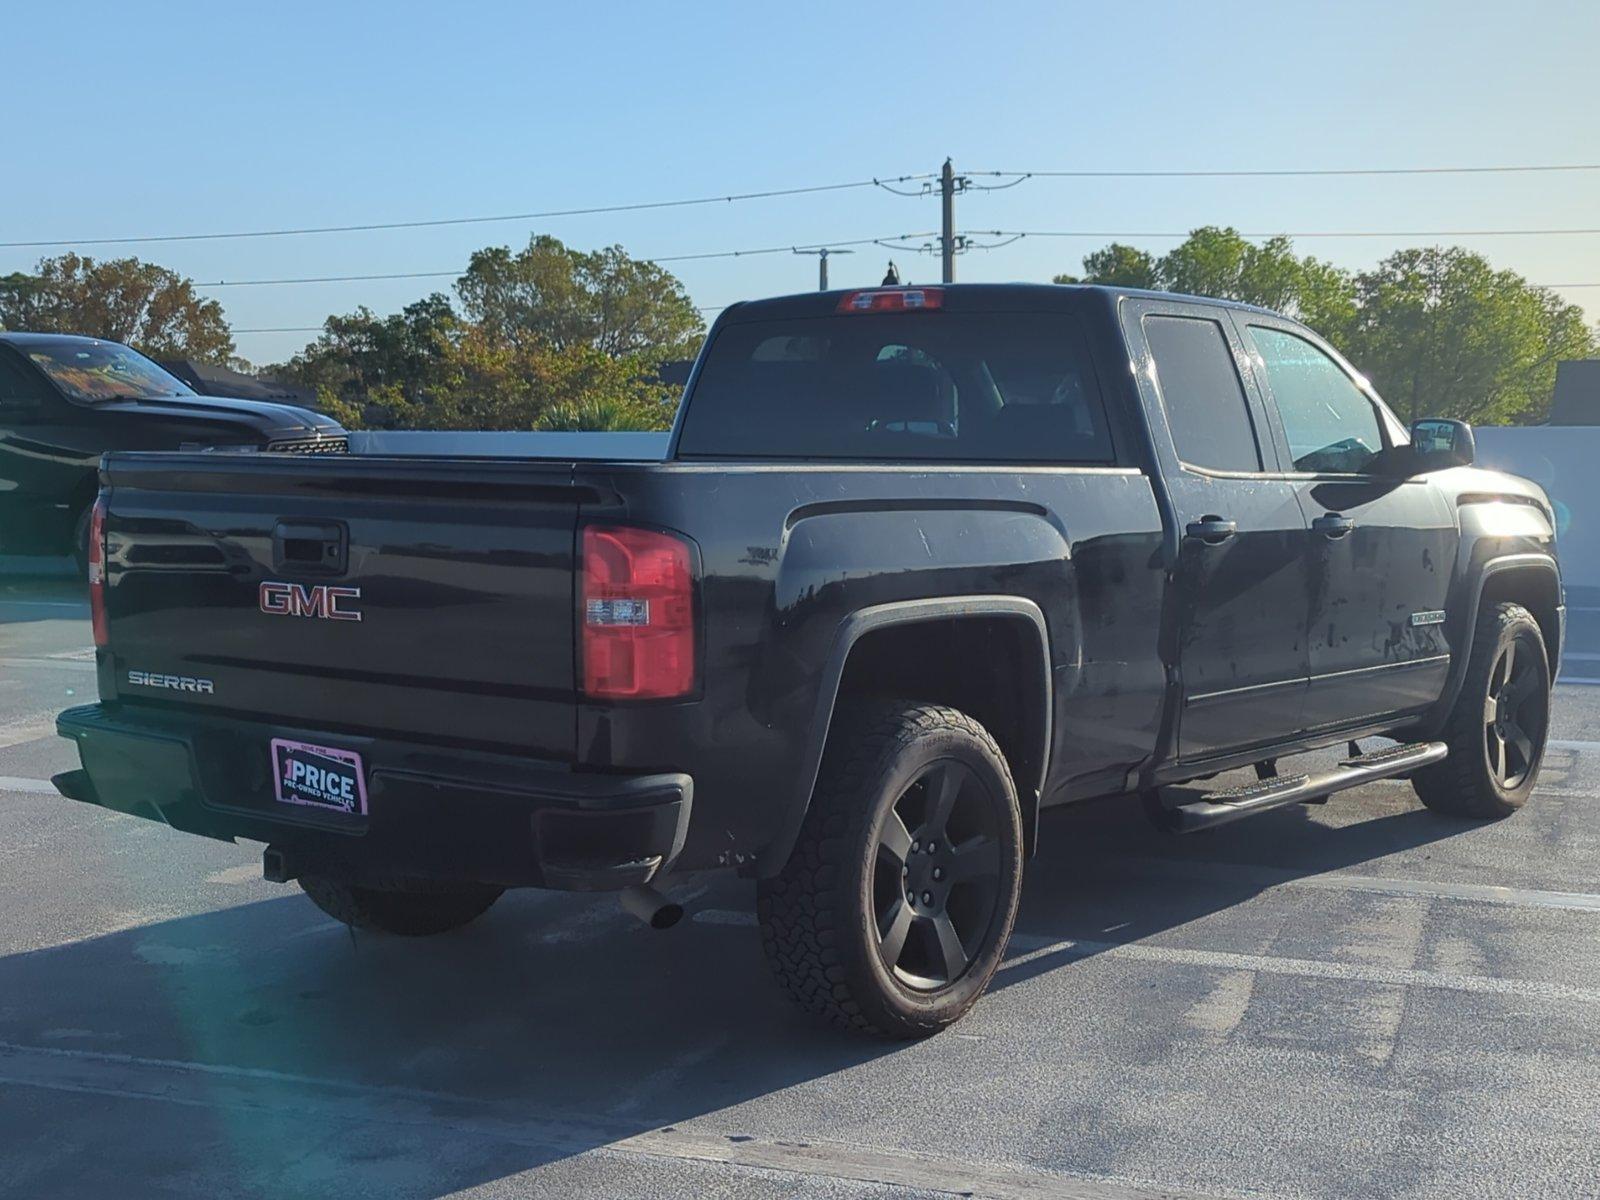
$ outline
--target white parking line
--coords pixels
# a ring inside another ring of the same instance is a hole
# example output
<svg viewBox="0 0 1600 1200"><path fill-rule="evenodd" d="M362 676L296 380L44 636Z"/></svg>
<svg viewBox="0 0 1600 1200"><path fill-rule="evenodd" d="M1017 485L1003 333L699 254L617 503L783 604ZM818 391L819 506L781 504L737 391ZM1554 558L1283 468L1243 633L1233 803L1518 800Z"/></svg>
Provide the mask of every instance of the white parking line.
<svg viewBox="0 0 1600 1200"><path fill-rule="evenodd" d="M1470 993L1504 995L1562 1003L1571 1002L1600 1005L1600 989L1540 981L1457 974L1343 962L1160 946L1140 942L1108 943L1089 940L1053 940L1038 935L1014 934L1010 946L1025 953L1004 963L1003 970L1053 955L1071 958L1086 958L1099 955L1154 963L1348 981L1390 986L1410 986Z"/></svg>
<svg viewBox="0 0 1600 1200"><path fill-rule="evenodd" d="M1600 1005L1600 990L1556 983L1385 967L1363 964L1161 946L1142 942L1109 942L1073 939L1053 939L1037 934L1017 933L1011 938L1010 949L1021 954L1004 962L1003 971L1052 955L1075 959L1098 956L1158 963L1349 981L1395 986L1413 986L1472 993L1496 994L1551 1001ZM753 913L731 910L707 910L694 915L696 922L713 925L752 926L757 923Z"/></svg>
<svg viewBox="0 0 1600 1200"><path fill-rule="evenodd" d="M1600 912L1600 894L1554 891L1493 885L1359 875L1340 872L1301 874L1277 868L1203 860L1172 859L1140 856L1117 859L1118 866L1124 863L1168 878L1177 877L1210 883L1258 886L1262 888L1301 887L1335 891L1354 891L1432 899L1489 903L1509 906Z"/></svg>

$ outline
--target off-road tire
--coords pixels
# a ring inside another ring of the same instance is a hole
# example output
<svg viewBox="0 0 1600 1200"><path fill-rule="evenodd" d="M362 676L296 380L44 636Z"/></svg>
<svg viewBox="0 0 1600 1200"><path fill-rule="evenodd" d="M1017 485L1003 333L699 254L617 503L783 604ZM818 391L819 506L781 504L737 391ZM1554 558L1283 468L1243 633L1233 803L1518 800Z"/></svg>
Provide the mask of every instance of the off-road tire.
<svg viewBox="0 0 1600 1200"><path fill-rule="evenodd" d="M1503 602L1490 605L1478 618L1462 688L1440 736L1450 745L1448 758L1416 771L1411 782L1422 803L1433 811L1450 816L1475 819L1498 819L1509 815L1524 805L1535 787L1548 733L1551 674L1542 633L1531 612L1516 603ZM1518 660L1527 662L1542 701L1542 718L1537 729L1526 731L1532 747L1531 760L1509 788L1491 763L1486 707L1491 700L1491 685L1506 647L1513 642Z"/></svg>
<svg viewBox="0 0 1600 1200"><path fill-rule="evenodd" d="M502 895L502 888L485 885L433 885L414 880L393 888L372 888L325 877L308 877L299 881L304 892L325 914L353 928L413 937L440 934L464 926L485 912Z"/></svg>
<svg viewBox="0 0 1600 1200"><path fill-rule="evenodd" d="M898 1038L929 1036L959 1019L980 997L1002 960L1015 918L1021 883L1022 833L1020 810L1009 768L996 742L978 721L953 708L920 702L890 701L843 708L836 713L820 772L797 843L781 873L758 884L758 913L765 955L781 986L800 1007L847 1029ZM883 820L923 780L953 764L965 779L960 796L989 823L993 869L990 918L973 922L967 966L947 985L931 990L905 986L882 956L874 883Z"/></svg>

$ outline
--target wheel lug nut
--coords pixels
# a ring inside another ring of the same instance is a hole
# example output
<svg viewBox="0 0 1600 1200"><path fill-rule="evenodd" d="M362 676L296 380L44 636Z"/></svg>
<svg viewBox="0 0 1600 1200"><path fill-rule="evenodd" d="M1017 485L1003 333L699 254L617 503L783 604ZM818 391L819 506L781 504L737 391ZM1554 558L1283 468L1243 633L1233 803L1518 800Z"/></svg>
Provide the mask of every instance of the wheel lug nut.
<svg viewBox="0 0 1600 1200"><path fill-rule="evenodd" d="M932 896L931 892L926 891L922 893L922 900L924 904L932 904Z"/></svg>
<svg viewBox="0 0 1600 1200"><path fill-rule="evenodd" d="M934 868L932 875L935 881L942 880L943 876L942 868Z"/></svg>
<svg viewBox="0 0 1600 1200"><path fill-rule="evenodd" d="M927 846L926 850L928 854L932 854L936 851L937 843L933 841L930 841Z"/></svg>
<svg viewBox="0 0 1600 1200"><path fill-rule="evenodd" d="M920 852L920 843L914 841L912 847L912 852L915 853Z"/></svg>

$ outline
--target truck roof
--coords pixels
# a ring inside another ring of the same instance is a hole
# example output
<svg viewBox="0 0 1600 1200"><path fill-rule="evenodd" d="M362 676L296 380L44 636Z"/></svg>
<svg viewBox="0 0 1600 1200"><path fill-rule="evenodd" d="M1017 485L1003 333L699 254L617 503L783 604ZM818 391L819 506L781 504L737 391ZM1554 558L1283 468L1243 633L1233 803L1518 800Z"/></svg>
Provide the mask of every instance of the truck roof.
<svg viewBox="0 0 1600 1200"><path fill-rule="evenodd" d="M1112 303L1124 297L1192 301L1283 317L1282 313L1237 301L1170 292L1092 284L1011 283L905 284L800 293L738 302L724 310L722 321L761 320L788 317L814 317L835 312L844 296L863 291L928 288L944 291L946 308L961 311L996 311L1021 307L1039 310L1062 309L1073 306L1087 296L1102 296Z"/></svg>

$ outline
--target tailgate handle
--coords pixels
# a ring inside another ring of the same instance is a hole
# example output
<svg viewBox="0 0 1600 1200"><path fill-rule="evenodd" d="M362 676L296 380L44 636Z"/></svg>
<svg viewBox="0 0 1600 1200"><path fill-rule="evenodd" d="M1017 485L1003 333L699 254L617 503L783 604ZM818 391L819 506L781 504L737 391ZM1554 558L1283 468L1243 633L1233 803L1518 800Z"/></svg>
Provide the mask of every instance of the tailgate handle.
<svg viewBox="0 0 1600 1200"><path fill-rule="evenodd" d="M342 574L346 571L348 538L345 526L339 522L293 521L278 521L273 530L273 561L275 569L310 574Z"/></svg>

